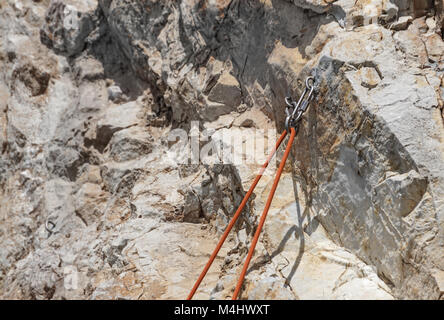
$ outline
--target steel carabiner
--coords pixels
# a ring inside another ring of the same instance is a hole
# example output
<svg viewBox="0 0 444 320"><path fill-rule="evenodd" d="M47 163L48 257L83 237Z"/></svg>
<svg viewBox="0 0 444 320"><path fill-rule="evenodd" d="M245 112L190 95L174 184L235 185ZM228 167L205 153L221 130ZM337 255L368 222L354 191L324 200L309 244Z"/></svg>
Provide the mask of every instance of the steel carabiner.
<svg viewBox="0 0 444 320"><path fill-rule="evenodd" d="M314 85L314 77L310 76L305 79L305 86L304 90L299 99L297 103L294 100L293 102L291 97L286 97L285 101L287 105L286 112L287 116L285 122L285 127L288 133L290 131L290 127L294 127L296 129L299 122L303 114L307 109L310 102L312 100L315 86ZM292 111L290 112L289 108L292 108Z"/></svg>

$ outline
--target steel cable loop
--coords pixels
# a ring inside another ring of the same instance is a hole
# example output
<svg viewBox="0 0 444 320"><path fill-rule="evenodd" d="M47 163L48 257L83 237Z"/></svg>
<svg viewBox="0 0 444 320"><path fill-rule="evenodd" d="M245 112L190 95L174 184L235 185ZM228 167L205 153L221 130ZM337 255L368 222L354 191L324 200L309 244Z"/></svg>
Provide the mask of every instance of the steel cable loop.
<svg viewBox="0 0 444 320"><path fill-rule="evenodd" d="M219 241L216 247L200 275L189 294L186 300L191 300L193 297L203 279L211 266L228 235L231 230L238 219L242 211L245 206L267 167L272 158L287 134L287 130L284 130L277 142L274 148L270 153L270 154L263 165L260 171L253 182L238 208Z"/></svg>
<svg viewBox="0 0 444 320"><path fill-rule="evenodd" d="M262 229L270 207L281 176L283 170L291 149L292 144L296 134L296 130L293 126L291 129L291 134L286 147L285 152L278 169L272 187L262 214L256 231L245 262L240 276L238 281L233 295L232 300L236 300L242 287L243 282L256 246Z"/></svg>

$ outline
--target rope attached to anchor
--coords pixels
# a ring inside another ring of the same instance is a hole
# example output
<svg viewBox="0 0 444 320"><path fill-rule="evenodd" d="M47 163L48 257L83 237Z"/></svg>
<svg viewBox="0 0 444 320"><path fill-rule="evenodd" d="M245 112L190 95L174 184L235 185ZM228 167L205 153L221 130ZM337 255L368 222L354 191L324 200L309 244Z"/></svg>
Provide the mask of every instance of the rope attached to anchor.
<svg viewBox="0 0 444 320"><path fill-rule="evenodd" d="M289 142L288 140L287 146L279 167L269 195L263 212L260 219L259 224L256 231L253 239L245 262L235 290L233 295L232 300L236 300L241 288L250 262L253 254L266 218L277 187L283 170L287 159L290 152L293 141L296 134L296 130L292 126Z"/></svg>
<svg viewBox="0 0 444 320"><path fill-rule="evenodd" d="M271 204L287 159L289 155L302 115L306 110L312 98L314 87L314 80L311 76L306 79L306 87L298 102L293 101L290 96L286 98L287 107L286 111L287 117L285 123L285 129L278 140L275 147L271 152L249 189L218 243L210 258L193 287L186 300L191 300L216 257L227 237L237 220L272 158L289 131L290 137L282 159L274 180L272 187L262 214L245 262L233 295L232 300L236 300L240 291L252 257Z"/></svg>
<svg viewBox="0 0 444 320"><path fill-rule="evenodd" d="M247 193L244 197L239 207L231 220L228 225L225 231L219 241L209 260L203 270L187 298L189 301L193 297L196 291L207 272L211 266L219 251L226 239L229 233L238 219L242 211L245 206L267 167L272 158L287 134L287 131L284 131L278 140L274 149L273 149L263 165L259 173L256 177L249 189Z"/></svg>

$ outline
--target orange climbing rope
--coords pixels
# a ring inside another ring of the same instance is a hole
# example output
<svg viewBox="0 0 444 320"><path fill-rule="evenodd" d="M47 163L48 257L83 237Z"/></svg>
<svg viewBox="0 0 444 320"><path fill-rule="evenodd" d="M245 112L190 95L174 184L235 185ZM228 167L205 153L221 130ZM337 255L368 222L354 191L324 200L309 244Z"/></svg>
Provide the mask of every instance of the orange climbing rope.
<svg viewBox="0 0 444 320"><path fill-rule="evenodd" d="M284 167L287 159L290 152L293 141L296 134L296 130L292 126L290 136L285 152L278 169L276 175L275 179L265 206L264 210L262 214L250 248L240 276L233 295L232 300L236 300L241 288L250 262L253 254L266 218L278 184Z"/></svg>
<svg viewBox="0 0 444 320"><path fill-rule="evenodd" d="M238 219L243 209L248 201L256 186L259 181L276 151L277 150L287 134L286 129L284 131L278 140L275 147L273 149L263 165L259 173L256 177L242 201L240 205L227 227L211 256L187 298L188 301L193 297L196 291L207 272L211 266L219 251L226 239L229 233Z"/></svg>
<svg viewBox="0 0 444 320"><path fill-rule="evenodd" d="M296 130L303 113L305 112L312 97L314 86L314 81L312 77L306 78L306 87L298 102L292 101L290 97L286 98L286 103L292 110L287 107L286 111L287 115L285 123L286 128L278 140L275 147L271 152L241 203L239 207L231 220L204 268L188 296L187 300L191 300L196 291L212 264L231 230L236 222L267 167L271 159L289 131L291 132L289 140L282 159L278 169L268 198L262 214L245 262L234 292L232 299L236 300L242 287L243 282L249 265L270 207L285 164L288 157L296 134ZM309 98L305 98L307 93ZM312 83L310 86L310 79Z"/></svg>

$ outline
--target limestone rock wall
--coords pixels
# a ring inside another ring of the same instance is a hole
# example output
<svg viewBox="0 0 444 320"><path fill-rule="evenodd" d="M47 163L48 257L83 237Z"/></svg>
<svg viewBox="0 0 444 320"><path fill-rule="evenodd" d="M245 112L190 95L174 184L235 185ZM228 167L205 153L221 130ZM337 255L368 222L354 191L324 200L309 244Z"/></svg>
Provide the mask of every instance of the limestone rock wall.
<svg viewBox="0 0 444 320"><path fill-rule="evenodd" d="M307 75L315 76L316 95L302 121L241 294L242 299L442 299L444 291L444 239L443 16L441 1L260 0L180 1L140 0L3 0L0 9L0 297L19 299L181 299L185 298L254 177L259 165L177 163L184 147L168 138L179 129L193 135L193 123L212 132L211 140L222 144L224 132L284 129L286 95L299 96ZM273 180L272 172L263 177L242 216L198 292L196 298L226 299L231 295ZM254 144L253 134L244 136L245 145ZM277 137L264 135L262 139L268 142Z"/></svg>

